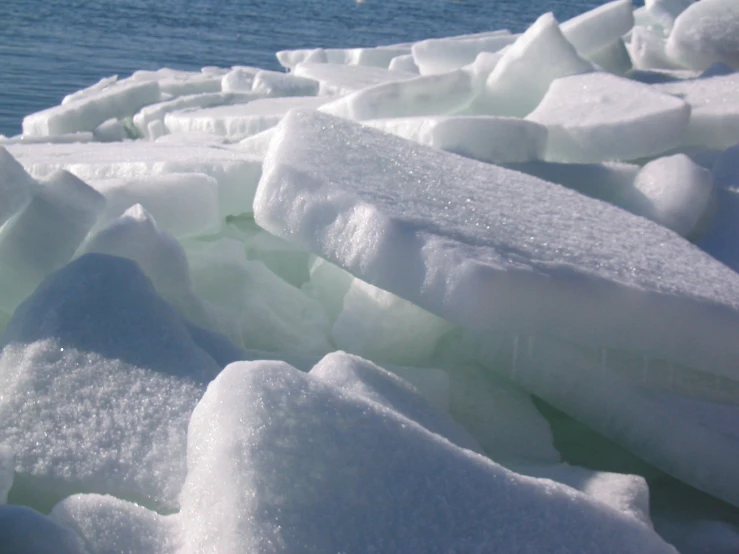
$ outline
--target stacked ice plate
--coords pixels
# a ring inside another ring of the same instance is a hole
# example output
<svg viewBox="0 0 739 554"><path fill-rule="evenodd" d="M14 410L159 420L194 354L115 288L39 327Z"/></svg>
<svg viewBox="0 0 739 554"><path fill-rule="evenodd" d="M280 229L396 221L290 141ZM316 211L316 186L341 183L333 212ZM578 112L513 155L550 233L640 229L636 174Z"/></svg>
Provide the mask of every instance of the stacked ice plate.
<svg viewBox="0 0 739 554"><path fill-rule="evenodd" d="M61 105L25 117L22 136L0 139L0 544L14 552L109 553L420 553L481 552L646 553L739 551L739 134L739 5L733 0L650 0L635 10L629 0L617 0L562 24L546 13L520 36L504 30L374 48L294 50L277 53L285 74L246 66L190 72L165 69L109 78L66 97Z"/></svg>

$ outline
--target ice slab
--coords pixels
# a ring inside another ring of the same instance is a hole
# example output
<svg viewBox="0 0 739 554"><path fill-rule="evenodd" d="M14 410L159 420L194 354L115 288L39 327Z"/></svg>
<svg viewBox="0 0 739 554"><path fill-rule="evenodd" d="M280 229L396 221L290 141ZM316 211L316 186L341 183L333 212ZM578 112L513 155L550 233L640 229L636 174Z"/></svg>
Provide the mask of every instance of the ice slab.
<svg viewBox="0 0 739 554"><path fill-rule="evenodd" d="M239 140L258 133L276 125L288 110L295 108L317 108L332 100L331 98L311 96L299 97L263 98L244 104L224 106L167 113L164 118L165 127L172 133L178 133L198 131L207 132L226 137L232 140Z"/></svg>
<svg viewBox="0 0 739 554"><path fill-rule="evenodd" d="M481 329L525 329L554 332L572 340L644 352L716 374L735 376L736 349L730 337L739 321L739 282L735 274L663 228L609 206L524 174L476 162L431 149L317 112L293 112L278 126L255 201L255 220L263 228L339 264L369 283L392 292L452 322ZM656 327L634 327L633 320L643 321L646 303L656 305L649 315L660 318ZM701 336L702 348L695 349L695 336ZM482 313L480 305L491 306ZM583 300L586 289L590 302Z"/></svg>
<svg viewBox="0 0 739 554"><path fill-rule="evenodd" d="M146 141L132 141L123 149L114 144L58 145L12 145L7 149L35 178L46 176L58 169L65 169L86 181L95 181L109 179L134 179L157 175L176 173L196 173L208 175L218 182L219 210L222 216L252 212L252 200L261 172L262 159L226 145L216 144L204 144L153 143Z"/></svg>
<svg viewBox="0 0 739 554"><path fill-rule="evenodd" d="M343 299L343 309L338 315L331 332L331 336L337 347L381 363L389 363L397 365L430 366L437 342L442 335L451 329L451 324L401 298L373 286L358 279L354 279Z"/></svg>
<svg viewBox="0 0 739 554"><path fill-rule="evenodd" d="M580 55L586 58L618 40L632 29L634 25L634 19L631 0L615 0L581 14L561 24L561 30L566 39L572 44Z"/></svg>
<svg viewBox="0 0 739 554"><path fill-rule="evenodd" d="M412 54L407 54L405 55L397 56L393 58L388 66L388 70L392 71L396 71L405 72L413 74L419 74L419 70L414 61Z"/></svg>
<svg viewBox="0 0 739 554"><path fill-rule="evenodd" d="M38 505L78 492L107 493L161 509L174 509L185 474L186 429L191 412L209 381L221 370L219 364L196 342L199 336L156 293L152 285L134 262L121 258L90 253L51 275L16 311L3 336L0 380L4 393L0 401L0 441L15 449L17 480L23 480L28 495L35 497Z"/></svg>
<svg viewBox="0 0 739 554"><path fill-rule="evenodd" d="M197 72L171 69L165 67L155 71L141 70L134 72L131 77L130 81L152 81L157 82L163 95L172 97L217 92L221 92L221 71L205 71Z"/></svg>
<svg viewBox="0 0 739 554"><path fill-rule="evenodd" d="M458 550L492 550L496 552L547 551L578 551L585 543L593 553L614 551L675 552L650 529L610 508L568 488L549 481L521 477L468 450L457 447L395 411L359 396L348 394L280 362L235 363L225 369L210 386L194 412L189 430L188 477L181 499L185 549L235 552L268 549L286 553L297 549L310 552L381 550L387 552L448 552ZM447 502L435 502L442 495Z"/></svg>
<svg viewBox="0 0 739 554"><path fill-rule="evenodd" d="M88 554L88 551L80 537L72 531L54 522L45 516L27 507L6 505L0 507L0 544L2 544L3 552L10 554L44 554L52 552L60 554Z"/></svg>
<svg viewBox="0 0 739 554"><path fill-rule="evenodd" d="M166 114L172 112L195 108L207 108L217 106L245 103L262 97L262 95L250 92L217 92L182 96L154 104L146 106L133 116L133 122L141 136L145 138L154 139L159 136L157 122L163 122Z"/></svg>
<svg viewBox="0 0 739 554"><path fill-rule="evenodd" d="M424 40L413 44L412 51L414 62L422 75L443 73L461 68L473 62L480 52L497 52L515 41L518 36L502 30L502 32L479 37L461 38L456 37Z"/></svg>
<svg viewBox="0 0 739 554"><path fill-rule="evenodd" d="M260 70L254 77L252 85L252 91L259 94L272 97L289 97L314 96L318 93L319 87L319 83L314 79L292 73L286 73L264 70Z"/></svg>
<svg viewBox="0 0 739 554"><path fill-rule="evenodd" d="M480 116L421 116L423 117L379 119L362 122L377 129L429 146L481 161L497 164L523 162L539 159L543 157L548 132L544 126L512 117Z"/></svg>
<svg viewBox="0 0 739 554"><path fill-rule="evenodd" d="M292 69L300 62L330 63L387 68L391 60L397 56L411 54L410 46L381 46L372 48L326 49L310 49L277 51L276 56L280 64L287 69Z"/></svg>
<svg viewBox="0 0 739 554"><path fill-rule="evenodd" d="M690 121L683 140L684 144L700 146L722 150L739 143L739 97L736 92L739 85L739 73L728 74L652 85L654 89L660 92L675 95L690 105L691 109Z"/></svg>
<svg viewBox="0 0 739 554"><path fill-rule="evenodd" d="M14 215L25 208L39 187L38 183L26 172L22 166L4 147L0 146L0 228Z"/></svg>
<svg viewBox="0 0 739 554"><path fill-rule="evenodd" d="M93 226L104 208L105 200L98 192L70 173L60 169L41 182L41 187L24 210L0 230L0 308L9 314L24 300L45 277L68 262Z"/></svg>
<svg viewBox="0 0 739 554"><path fill-rule="evenodd" d="M634 187L639 192L638 209L643 215L683 236L688 236L694 231L704 217L710 205L714 187L711 172L700 167L684 154L680 154L657 159L645 165L636 177Z"/></svg>
<svg viewBox="0 0 739 554"><path fill-rule="evenodd" d="M380 84L356 92L324 105L321 111L349 119L362 120L385 118L451 114L462 109L471 101L475 94L472 76L468 71L457 70L443 74L421 76L403 81Z"/></svg>
<svg viewBox="0 0 739 554"><path fill-rule="evenodd" d="M560 77L592 71L593 65L579 57L574 48L563 35L556 21L550 12L541 17L505 51L487 79L483 96L476 101L483 113L520 117L524 117L534 110L544 96L551 82Z"/></svg>
<svg viewBox="0 0 739 554"><path fill-rule="evenodd" d="M23 135L35 136L59 135L84 131L91 131L107 120L113 118L119 119L132 116L145 105L159 102L161 97L160 87L156 81L140 81L128 79L109 84L100 90L95 91L52 108L26 116L23 121Z"/></svg>
<svg viewBox="0 0 739 554"><path fill-rule="evenodd" d="M685 10L693 4L695 0L645 0L645 8L650 17L657 22L667 35L671 31L677 17Z"/></svg>
<svg viewBox="0 0 739 554"><path fill-rule="evenodd" d="M739 5L732 0L702 0L689 6L677 16L667 43L667 54L682 65L695 69L705 69L716 62L722 62L739 70Z"/></svg>
<svg viewBox="0 0 739 554"><path fill-rule="evenodd" d="M598 72L560 78L553 82L542 101L526 119L545 125L549 132L545 157L548 161L586 163L617 160L626 161L660 154L681 144L690 118L690 106L681 99L657 91L646 85L605 73Z"/></svg>
<svg viewBox="0 0 739 554"><path fill-rule="evenodd" d="M622 76L633 69L633 62L629 52L626 47L623 40L619 38L614 42L607 45L601 49L589 55L588 60L592 62L596 67L604 71L617 75Z"/></svg>
<svg viewBox="0 0 739 554"><path fill-rule="evenodd" d="M13 451L9 446L0 444L0 505L5 504L7 500L8 493L13 483L15 463L15 459Z"/></svg>
<svg viewBox="0 0 739 554"><path fill-rule="evenodd" d="M324 95L338 96L354 92L375 85L387 82L393 82L416 77L418 73L414 74L402 71L393 71L386 69L368 66L353 66L341 64L319 63L310 63L304 62L295 66L293 73L298 76L307 77L319 82L319 94Z"/></svg>
<svg viewBox="0 0 739 554"><path fill-rule="evenodd" d="M239 322L244 347L272 351L323 355L332 349L328 338L330 324L321 305L270 271L262 262L246 259L244 245L232 239L222 239L214 243L209 243L198 245L190 244L187 251L195 292L202 298L226 310Z"/></svg>
<svg viewBox="0 0 739 554"><path fill-rule="evenodd" d="M131 179L110 179L91 182L91 186L105 197L106 206L96 226L96 230L120 215L132 205L141 204L156 220L159 226L178 238L212 234L219 230L222 222L218 202L218 183L214 178L202 173L170 173Z"/></svg>

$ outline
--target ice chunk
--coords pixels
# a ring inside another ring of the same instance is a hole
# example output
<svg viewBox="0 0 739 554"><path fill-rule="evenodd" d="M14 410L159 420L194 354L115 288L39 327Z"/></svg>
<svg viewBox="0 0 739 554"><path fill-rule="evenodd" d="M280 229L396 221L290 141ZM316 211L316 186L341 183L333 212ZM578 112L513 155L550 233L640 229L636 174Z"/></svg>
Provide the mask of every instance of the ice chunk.
<svg viewBox="0 0 739 554"><path fill-rule="evenodd" d="M227 137L232 140L238 140L254 134L276 125L288 110L295 108L316 108L330 101L331 98L311 96L303 97L263 98L244 104L224 106L167 113L164 119L165 125L170 132L175 133L198 131L204 131Z"/></svg>
<svg viewBox="0 0 739 554"><path fill-rule="evenodd" d="M92 553L99 554L176 554L180 530L177 516L162 516L141 506L112 497L93 494L80 494L67 498L55 506L49 516L56 523L75 532L78 536L82 537Z"/></svg>
<svg viewBox="0 0 739 554"><path fill-rule="evenodd" d="M380 84L356 92L324 105L321 111L350 119L359 120L427 115L440 115L453 113L465 107L474 96L473 83L470 73L462 69L442 74L422 76L402 81Z"/></svg>
<svg viewBox="0 0 739 554"><path fill-rule="evenodd" d="M525 550L577 552L586 544L589 552L629 551L674 553L653 531L610 508L568 488L549 481L521 477L468 450L461 449L391 409L355 395L350 395L281 362L235 363L225 369L211 385L193 413L188 436L188 477L181 499L185 550L235 552L259 550L324 552L328 551L441 552L477 550L505 553Z"/></svg>
<svg viewBox="0 0 739 554"><path fill-rule="evenodd" d="M716 375L735 376L738 351L733 337L739 323L739 276L666 229L611 206L523 174L440 152L317 112L293 112L278 126L255 200L255 221L262 227L332 261L370 283L398 295L454 323L490 333L493 329L551 333L576 342L621 348L681 363Z"/></svg>
<svg viewBox="0 0 739 554"><path fill-rule="evenodd" d="M633 62L634 67L638 69L674 69L684 67L683 65L677 62L668 56L666 52L667 42L665 38L659 35L650 28L642 27L635 27L631 34L628 50Z"/></svg>
<svg viewBox="0 0 739 554"><path fill-rule="evenodd" d="M221 87L223 92L248 92L252 90L255 75L260 71L258 68L237 66L222 77Z"/></svg>
<svg viewBox="0 0 739 554"><path fill-rule="evenodd" d="M205 108L217 106L245 103L262 97L262 95L250 92L226 93L218 92L183 96L146 106L133 116L133 122L137 130L143 137L152 139L159 137L157 133L152 132L152 125L158 122L163 122L166 114L172 112L194 108Z"/></svg>
<svg viewBox="0 0 739 554"><path fill-rule="evenodd" d="M21 165L4 147L0 146L0 228L14 215L25 208L38 188L38 184L24 169Z"/></svg>
<svg viewBox="0 0 739 554"><path fill-rule="evenodd" d="M221 224L218 202L218 183L213 177L200 173L170 173L161 175L153 175L142 178L104 180L92 182L92 186L106 198L106 206L97 226L98 228L121 214L132 205L140 204L150 212L161 228L171 233L178 238L201 235L217 232L220 228Z"/></svg>
<svg viewBox="0 0 739 554"><path fill-rule="evenodd" d="M645 165L636 177L634 187L640 194L637 203L642 215L673 230L680 235L687 236L697 227L709 206L713 190L713 180L710 172L697 165L686 155L680 154L657 159Z"/></svg>
<svg viewBox="0 0 739 554"><path fill-rule="evenodd" d="M332 349L328 340L330 325L323 309L319 303L278 277L258 261L246 260L243 245L231 239L222 239L216 243L195 249L190 245L188 253L195 290L198 295L233 314L239 320L244 347L280 352L324 354Z"/></svg>
<svg viewBox="0 0 739 554"><path fill-rule="evenodd" d="M354 279L343 301L343 309L335 321L331 335L337 347L373 360L398 365L429 365L437 342L443 333L450 330L451 324L401 298L377 288L358 279Z"/></svg>
<svg viewBox="0 0 739 554"><path fill-rule="evenodd" d="M591 73L560 78L553 82L540 105L526 118L546 126L549 132L545 158L549 161L587 163L614 160L626 161L659 154L681 144L690 116L690 107L679 98L658 92L646 85L605 73Z"/></svg>
<svg viewBox="0 0 739 554"><path fill-rule="evenodd" d="M13 450L7 445L0 444L0 505L5 504L7 500L7 495L13 483L15 463L14 460L15 460Z"/></svg>
<svg viewBox="0 0 739 554"><path fill-rule="evenodd" d="M432 406L417 390L404 380L369 361L343 352L335 352L327 355L314 366L309 373L311 377L338 388L347 395L354 395L381 405L404 416L429 430L445 438L455 445L480 453L481 449L475 440L460 426L445 413Z"/></svg>
<svg viewBox="0 0 739 554"><path fill-rule="evenodd" d="M36 136L58 135L83 131L91 131L110 118L122 118L133 115L145 105L159 102L161 94L158 83L154 81L138 81L129 79L110 84L98 91L91 92L82 97L67 102L62 105L26 116L23 121L23 135Z"/></svg>
<svg viewBox="0 0 739 554"><path fill-rule="evenodd" d="M443 73L457 69L472 63L480 52L496 52L515 41L517 36L504 31L499 33L469 38L453 38L430 39L415 43L412 47L412 53L414 61L422 75Z"/></svg>
<svg viewBox="0 0 739 554"><path fill-rule="evenodd" d="M614 42L593 53L588 56L588 60L595 64L596 67L608 72L621 76L629 72L633 67L632 59L622 39L619 38Z"/></svg>
<svg viewBox="0 0 739 554"><path fill-rule="evenodd" d="M6 505L0 507L0 543L4 552L11 554L46 554L52 552L56 554L89 554L83 542L74 532L57 524L45 516L27 507Z"/></svg>
<svg viewBox="0 0 739 554"><path fill-rule="evenodd" d="M676 19L667 43L667 54L682 65L695 69L705 69L716 62L722 62L739 70L739 5L733 0L702 0L687 7Z"/></svg>
<svg viewBox="0 0 739 554"><path fill-rule="evenodd" d="M144 273L151 280L156 292L175 307L185 318L204 326L208 326L204 309L194 295L186 254L181 246L173 236L159 229L153 218L141 205L137 204L127 210L119 217L114 219L86 242L82 249L82 253L96 253L123 257L135 261Z"/></svg>
<svg viewBox="0 0 739 554"><path fill-rule="evenodd" d="M274 128L270 128L253 135L252 135L241 140L238 144L239 149L249 154L263 159L265 156L274 133Z"/></svg>
<svg viewBox="0 0 739 554"><path fill-rule="evenodd" d="M580 55L586 58L618 40L634 26L634 19L631 0L615 0L581 14L561 24L561 30L564 36L575 48Z"/></svg>
<svg viewBox="0 0 739 554"><path fill-rule="evenodd" d="M217 92L221 91L222 70L216 71L206 71L198 72L179 70L164 67L155 71L141 70L134 72L129 80L144 82L150 81L157 82L163 95L171 97Z"/></svg>
<svg viewBox="0 0 739 554"><path fill-rule="evenodd" d="M548 13L542 16L521 36L505 52L487 79L485 90L482 97L476 101L483 113L522 117L534 110L544 96L551 82L559 77L593 71L593 65L580 58L574 48L565 38L552 14Z"/></svg>
<svg viewBox="0 0 739 554"><path fill-rule="evenodd" d="M318 92L319 88L319 84L316 80L292 73L288 74L274 71L260 70L254 77L252 88L253 92L267 96L278 97L286 97L315 96Z"/></svg>
<svg viewBox="0 0 739 554"><path fill-rule="evenodd" d="M0 441L13 447L16 457L16 479L25 481L26 494L46 505L75 492L107 493L159 508L173 509L185 475L186 429L190 414L207 384L221 368L195 341L188 327L158 295L136 264L123 258L92 254L80 258L51 275L16 311L3 336L0 363Z"/></svg>
<svg viewBox="0 0 739 554"><path fill-rule="evenodd" d="M47 275L66 264L72 257L80 244L93 226L104 208L105 200L98 192L70 173L60 170L50 176L23 211L0 230L0 308L11 314L16 307Z"/></svg>
<svg viewBox="0 0 739 554"><path fill-rule="evenodd" d="M276 56L280 64L287 69L292 69L300 62L330 63L387 68L391 60L397 56L411 54L411 49L407 46L382 46L373 48L329 49L316 49L288 50L277 52Z"/></svg>
<svg viewBox="0 0 739 554"><path fill-rule="evenodd" d="M645 7L648 14L668 33L671 31L677 17L692 4L696 0L645 0Z"/></svg>
<svg viewBox="0 0 739 554"><path fill-rule="evenodd" d="M412 54L408 54L404 55L398 56L392 59L387 69L391 71L405 72L413 74L419 74L419 70L414 61Z"/></svg>
<svg viewBox="0 0 739 554"><path fill-rule="evenodd" d="M113 118L104 122L94 129L92 133L96 141L105 142L119 142L129 138L125 125L117 119Z"/></svg>
<svg viewBox="0 0 739 554"><path fill-rule="evenodd" d="M301 288L310 296L317 299L325 309L327 314L332 321L336 319L343 309L344 298L351 287L354 278L351 274L331 263L321 258L317 258L310 269L310 281Z"/></svg>
<svg viewBox="0 0 739 554"><path fill-rule="evenodd" d="M118 81L118 75L115 75L101 78L98 82L85 88L67 95L62 100L61 105L64 105L70 102L94 95L98 93Z"/></svg>
<svg viewBox="0 0 739 554"><path fill-rule="evenodd" d="M544 126L516 118L488 116L426 116L422 117L366 120L365 124L422 144L482 161L495 164L522 162L540 159L543 155L547 136L547 132Z"/></svg>
<svg viewBox="0 0 739 554"><path fill-rule="evenodd" d="M320 83L319 91L320 95L328 95L337 96L357 91L375 85L387 82L399 81L417 76L412 73L393 71L381 68L366 66L352 66L340 64L318 63L299 63L292 72L298 76L308 77Z"/></svg>
<svg viewBox="0 0 739 554"><path fill-rule="evenodd" d="M700 146L722 150L739 143L739 98L736 93L739 82L739 72L734 74L679 81L654 85L654 89L664 93L671 94L679 97L690 105L691 113L689 125L683 139L684 144Z"/></svg>
<svg viewBox="0 0 739 554"><path fill-rule="evenodd" d="M60 168L66 169L86 181L95 181L109 179L133 179L157 175L176 173L201 173L214 178L218 184L219 210L222 216L252 212L252 200L261 172L262 159L222 144L201 144L153 143L145 141L132 141L122 149L113 144L96 143L84 145L12 145L7 149L34 177L43 177Z"/></svg>

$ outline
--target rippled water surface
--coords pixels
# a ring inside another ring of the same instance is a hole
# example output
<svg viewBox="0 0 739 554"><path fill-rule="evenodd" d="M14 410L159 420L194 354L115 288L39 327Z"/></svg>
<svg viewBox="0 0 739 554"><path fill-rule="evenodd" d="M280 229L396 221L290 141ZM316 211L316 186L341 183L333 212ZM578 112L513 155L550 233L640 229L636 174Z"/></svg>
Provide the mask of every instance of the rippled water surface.
<svg viewBox="0 0 739 554"><path fill-rule="evenodd" d="M229 66L238 64L277 69L274 51L291 48L371 46L503 28L521 31L541 13L551 10L562 21L603 2L597 0L362 0L207 0L0 0L0 134L18 134L23 115L57 104L64 95L93 83L102 77L113 74L124 76L138 69L156 69L164 66L182 69L198 69L205 65Z"/></svg>

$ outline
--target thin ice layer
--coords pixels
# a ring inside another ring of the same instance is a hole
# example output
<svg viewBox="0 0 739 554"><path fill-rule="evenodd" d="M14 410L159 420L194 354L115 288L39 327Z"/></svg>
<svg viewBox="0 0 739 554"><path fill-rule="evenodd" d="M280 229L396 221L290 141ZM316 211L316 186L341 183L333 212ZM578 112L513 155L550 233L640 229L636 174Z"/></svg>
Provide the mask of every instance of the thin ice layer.
<svg viewBox="0 0 739 554"><path fill-rule="evenodd" d="M415 77L414 73L408 73L401 71L392 71L378 67L323 63L313 63L305 62L297 65L292 72L296 75L308 77L320 83L319 93L325 95L339 95L357 91L380 83L398 81Z"/></svg>
<svg viewBox="0 0 739 554"><path fill-rule="evenodd" d="M586 163L605 161L626 161L659 154L680 145L690 117L690 106L679 98L658 92L646 85L605 73L599 73L566 76L554 81L541 102L526 119L545 125L549 132L546 154L547 161Z"/></svg>
<svg viewBox="0 0 739 554"><path fill-rule="evenodd" d="M231 364L211 385L193 413L188 436L188 477L181 499L185 550L201 552L429 552L481 551L508 552L617 552L675 552L646 526L561 484L518 476L481 456L459 448L391 408L340 389L278 361Z"/></svg>
<svg viewBox="0 0 739 554"><path fill-rule="evenodd" d="M251 212L253 196L261 171L261 159L225 145L152 143L147 141L133 141L126 144L124 149L120 145L95 143L90 144L12 145L8 149L33 177L43 177L60 168L66 169L85 181L94 181L106 179L129 179L175 173L201 173L214 178L218 184L219 209L222 216Z"/></svg>
<svg viewBox="0 0 739 554"><path fill-rule="evenodd" d="M255 201L255 218L259 226L341 265L367 282L394 293L454 323L482 331L498 329L551 333L578 342L621 348L681 363L716 374L734 377L739 349L734 338L739 327L739 276L665 229L610 206L526 175L431 149L317 112L291 112L276 130Z"/></svg>

